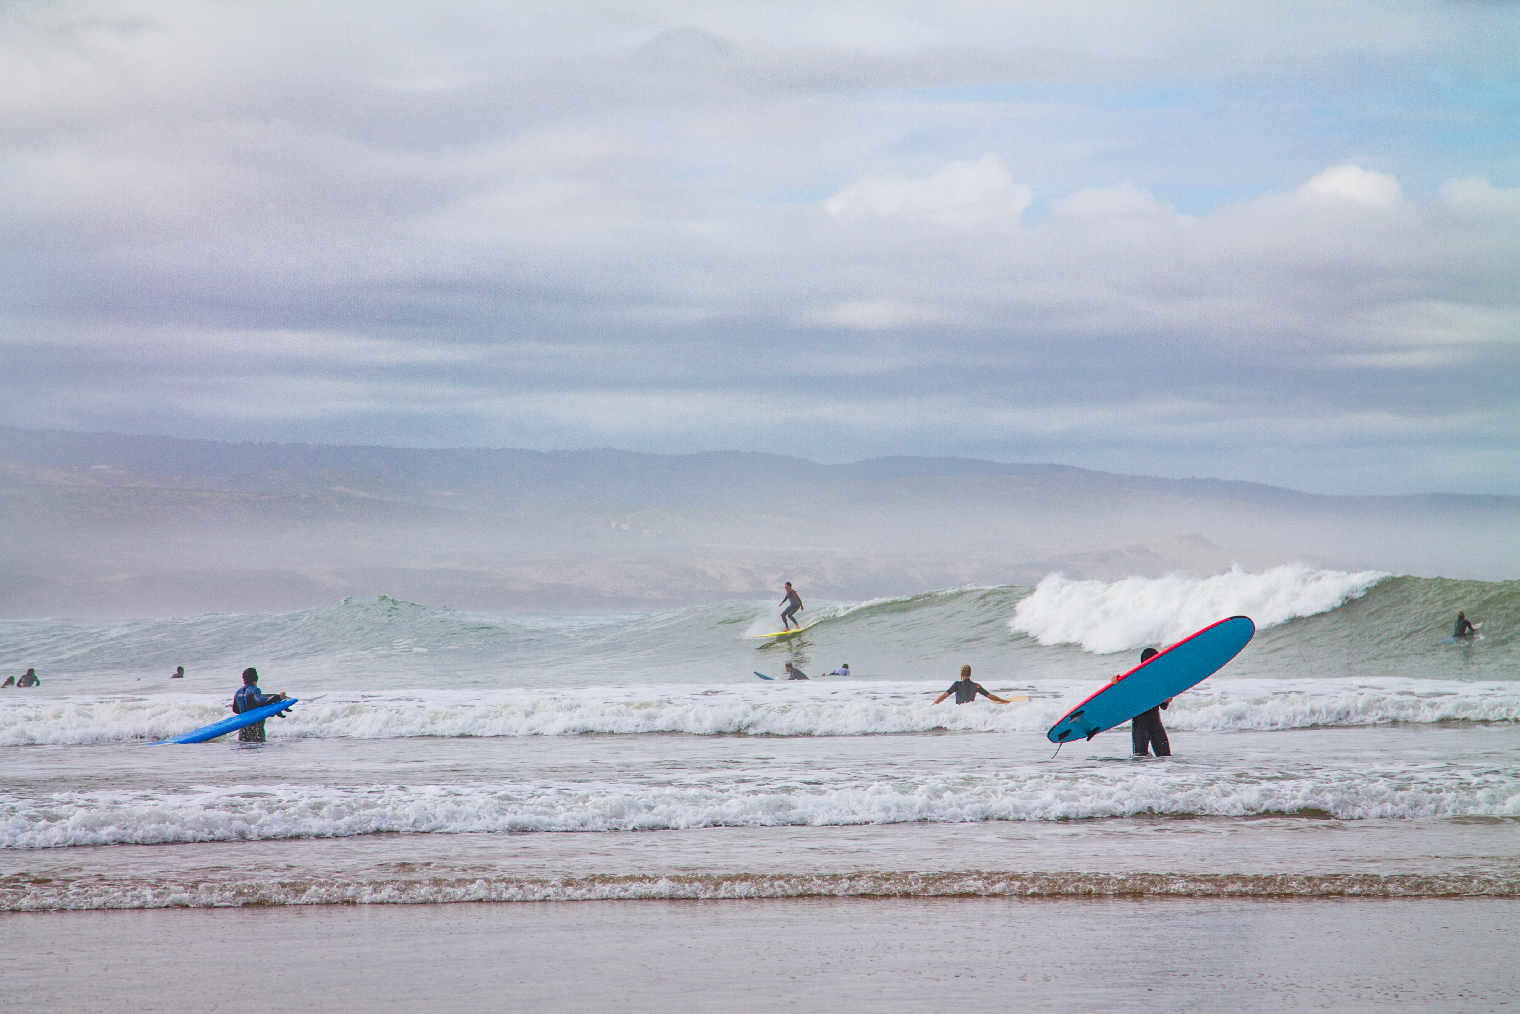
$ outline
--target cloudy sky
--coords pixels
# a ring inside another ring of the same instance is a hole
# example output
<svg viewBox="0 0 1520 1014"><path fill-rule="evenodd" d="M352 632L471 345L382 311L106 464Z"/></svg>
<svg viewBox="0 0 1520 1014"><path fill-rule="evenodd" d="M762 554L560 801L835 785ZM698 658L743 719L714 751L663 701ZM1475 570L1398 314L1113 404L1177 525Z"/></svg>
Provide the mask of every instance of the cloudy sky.
<svg viewBox="0 0 1520 1014"><path fill-rule="evenodd" d="M1123 472L1252 479L1324 492L1520 491L1520 6L1510 3L908 3L342 4L7 2L0 12L0 424L246 439L445 446L776 451L832 462L901 452L1052 461Z"/></svg>

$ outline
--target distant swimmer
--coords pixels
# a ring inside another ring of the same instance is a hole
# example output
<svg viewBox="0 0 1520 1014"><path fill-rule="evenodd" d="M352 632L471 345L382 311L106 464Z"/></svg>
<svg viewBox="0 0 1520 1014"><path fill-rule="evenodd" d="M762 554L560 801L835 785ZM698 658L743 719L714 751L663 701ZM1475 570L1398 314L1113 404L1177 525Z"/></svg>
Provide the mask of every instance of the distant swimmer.
<svg viewBox="0 0 1520 1014"><path fill-rule="evenodd" d="M244 670L242 676L244 685L236 692L233 700L232 709L235 714L241 714L262 706L286 699L287 695L283 693L276 695L264 695L257 686L258 674L255 668L251 667ZM266 742L265 722L261 720L239 729L239 742Z"/></svg>
<svg viewBox="0 0 1520 1014"><path fill-rule="evenodd" d="M1168 709L1173 699L1169 699L1132 719L1132 753L1137 756L1147 756L1152 748L1157 757L1171 756L1168 737L1161 720L1160 710ZM1158 654L1157 649L1148 647L1142 651L1140 658L1142 664ZM1118 683L1122 675L1116 675L1110 683Z"/></svg>
<svg viewBox="0 0 1520 1014"><path fill-rule="evenodd" d="M837 669L825 674L825 675L836 676L849 676L851 675L848 663L844 663Z"/></svg>
<svg viewBox="0 0 1520 1014"><path fill-rule="evenodd" d="M968 665L963 665L960 670L960 679L952 685L931 703L938 705L953 693L958 705L972 702L980 694L999 704L1013 703L990 693L979 684L971 680L972 668Z"/></svg>
<svg viewBox="0 0 1520 1014"><path fill-rule="evenodd" d="M789 623L796 623L799 628L801 627L800 621L796 620L795 614L804 608L799 595L793 587L791 581L786 581L785 586L785 594L783 600L779 604L786 607L781 614L784 629L790 629Z"/></svg>
<svg viewBox="0 0 1520 1014"><path fill-rule="evenodd" d="M1453 636L1455 638L1463 638L1473 636L1476 632L1476 626L1465 617L1465 612L1459 611L1455 625Z"/></svg>
<svg viewBox="0 0 1520 1014"><path fill-rule="evenodd" d="M788 680L809 680L808 676L790 662L786 662L785 669Z"/></svg>
<svg viewBox="0 0 1520 1014"><path fill-rule="evenodd" d="M182 665L177 667L175 673L171 675L170 679L181 679L185 677L185 671Z"/></svg>
<svg viewBox="0 0 1520 1014"><path fill-rule="evenodd" d="M19 687L28 687L40 685L40 680L37 676L34 668L28 668L23 676L22 675L16 685Z"/></svg>
<svg viewBox="0 0 1520 1014"><path fill-rule="evenodd" d="M0 683L0 687L12 687L16 685L16 677L12 674L2 683Z"/></svg>

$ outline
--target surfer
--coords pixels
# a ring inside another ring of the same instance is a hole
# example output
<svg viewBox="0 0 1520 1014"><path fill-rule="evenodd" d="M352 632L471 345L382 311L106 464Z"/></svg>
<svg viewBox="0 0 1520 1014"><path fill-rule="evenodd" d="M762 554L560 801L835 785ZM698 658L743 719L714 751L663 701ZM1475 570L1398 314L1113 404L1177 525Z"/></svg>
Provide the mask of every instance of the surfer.
<svg viewBox="0 0 1520 1014"><path fill-rule="evenodd" d="M1455 638L1464 638L1473 636L1476 631L1476 626L1466 618L1464 611L1459 611L1456 621L1453 636Z"/></svg>
<svg viewBox="0 0 1520 1014"><path fill-rule="evenodd" d="M174 679L181 679L185 677L184 667L182 666L177 666L175 673L169 678Z"/></svg>
<svg viewBox="0 0 1520 1014"><path fill-rule="evenodd" d="M28 668L15 685L19 687L28 687L40 685L40 680L37 676L34 668Z"/></svg>
<svg viewBox="0 0 1520 1014"><path fill-rule="evenodd" d="M810 678L791 663L787 661L785 668L788 680L807 680Z"/></svg>
<svg viewBox="0 0 1520 1014"><path fill-rule="evenodd" d="M10 675L0 687L13 687L16 683L16 676Z"/></svg>
<svg viewBox="0 0 1520 1014"><path fill-rule="evenodd" d="M256 668L250 667L242 671L243 685L236 693L233 700L232 709L235 714L241 714L262 706L286 699L287 695L283 693L276 695L264 695L257 686L258 674ZM266 742L265 722L261 720L239 729L239 742Z"/></svg>
<svg viewBox="0 0 1520 1014"><path fill-rule="evenodd" d="M1167 700L1132 719L1132 751L1135 756L1147 756L1152 748L1157 757L1171 756L1168 738L1160 717L1160 710L1168 709L1172 699ZM1142 664L1158 654L1157 649L1148 647L1142 651L1140 659ZM1123 674L1112 677L1111 683L1119 683Z"/></svg>
<svg viewBox="0 0 1520 1014"><path fill-rule="evenodd" d="M972 702L980 694L999 704L1013 703L990 693L979 684L971 680L971 668L968 663L960 668L960 679L933 701L931 706L939 704L953 693L958 705Z"/></svg>
<svg viewBox="0 0 1520 1014"><path fill-rule="evenodd" d="M794 614L804 608L799 595L793 587L791 581L786 581L785 586L785 594L783 600L779 604L786 607L782 612L781 617L783 621L783 630L790 629L789 622L795 622L800 630L801 625Z"/></svg>
<svg viewBox="0 0 1520 1014"><path fill-rule="evenodd" d="M844 663L837 669L825 674L825 675L836 676L843 676L847 677L851 675L848 663Z"/></svg>

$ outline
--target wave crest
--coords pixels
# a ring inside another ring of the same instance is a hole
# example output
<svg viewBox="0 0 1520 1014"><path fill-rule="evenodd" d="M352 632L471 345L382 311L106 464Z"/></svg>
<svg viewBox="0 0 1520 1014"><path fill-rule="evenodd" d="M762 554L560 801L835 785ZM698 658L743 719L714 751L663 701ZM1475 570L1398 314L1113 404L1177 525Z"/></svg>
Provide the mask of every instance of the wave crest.
<svg viewBox="0 0 1520 1014"><path fill-rule="evenodd" d="M1366 593L1370 588L1391 575L1378 571L1347 572L1313 569L1303 565L1288 565L1253 574L1235 566L1227 573L1203 579L1174 575L1156 579L1132 577L1113 582L1068 579L1059 573L1046 576L1031 594L1018 603L1008 625L1013 632L1027 634L1043 645L1075 644L1092 653L1107 654L1177 641L1214 622L1232 615L1249 615L1260 630L1295 619L1327 612Z"/></svg>

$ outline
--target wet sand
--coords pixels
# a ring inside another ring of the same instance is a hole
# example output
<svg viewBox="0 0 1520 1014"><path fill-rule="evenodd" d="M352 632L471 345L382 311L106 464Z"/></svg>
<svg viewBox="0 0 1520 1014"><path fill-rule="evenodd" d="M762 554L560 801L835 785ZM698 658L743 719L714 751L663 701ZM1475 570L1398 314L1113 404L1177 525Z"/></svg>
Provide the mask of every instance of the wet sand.
<svg viewBox="0 0 1520 1014"><path fill-rule="evenodd" d="M1166 899L1063 901L992 899L793 899L772 901L319 906L14 914L4 918L3 1007L10 1010L93 1012L274 1009L286 1012L583 1010L760 1012L765 1011L1214 1011L1406 1010L1469 1012L1520 1010L1520 962L1515 961L1520 901L1509 899L1296 900ZM274 968L274 974L239 987L237 968Z"/></svg>

